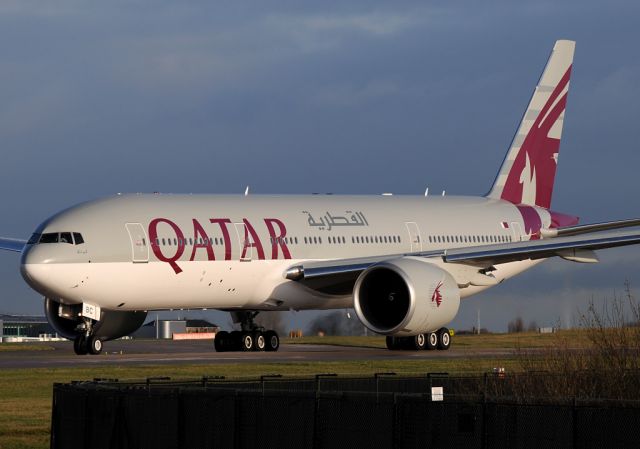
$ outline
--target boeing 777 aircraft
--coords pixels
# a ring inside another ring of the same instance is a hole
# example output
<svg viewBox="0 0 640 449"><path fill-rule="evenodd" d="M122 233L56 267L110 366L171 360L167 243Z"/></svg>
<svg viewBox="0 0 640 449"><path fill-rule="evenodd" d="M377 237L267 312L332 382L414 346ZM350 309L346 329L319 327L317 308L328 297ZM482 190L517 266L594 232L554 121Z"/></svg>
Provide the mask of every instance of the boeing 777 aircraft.
<svg viewBox="0 0 640 449"><path fill-rule="evenodd" d="M476 294L555 256L574 262L598 262L594 250L640 243L640 232L618 230L640 224L640 219L580 225L577 217L550 210L575 44L571 41L557 41L489 194L483 197L379 196L347 196L325 195L293 196L132 194L109 197L71 207L44 221L27 241L0 238L0 248L21 253L21 274L30 286L43 295L47 319L60 335L73 340L76 354L100 354L104 341L125 336L141 326L149 310L184 309L218 309L230 312L242 331L219 332L215 340L215 350L278 350L280 337L272 330L260 328L253 320L260 311L354 308L361 322L373 331L387 336L387 348L448 349L452 341L446 326L456 315L461 299Z"/></svg>

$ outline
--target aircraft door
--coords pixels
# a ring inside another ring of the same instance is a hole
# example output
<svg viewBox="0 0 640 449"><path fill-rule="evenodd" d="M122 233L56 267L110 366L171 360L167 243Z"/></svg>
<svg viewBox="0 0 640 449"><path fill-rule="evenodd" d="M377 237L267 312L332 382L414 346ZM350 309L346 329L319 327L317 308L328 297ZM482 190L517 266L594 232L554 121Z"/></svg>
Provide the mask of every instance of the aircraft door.
<svg viewBox="0 0 640 449"><path fill-rule="evenodd" d="M243 261L251 261L252 259L254 243L244 223L234 223L235 229L237 234L239 245L238 260Z"/></svg>
<svg viewBox="0 0 640 449"><path fill-rule="evenodd" d="M417 223L413 222L406 222L405 224L407 228L409 237L410 247L410 252L417 252L422 250L422 245L420 233Z"/></svg>
<svg viewBox="0 0 640 449"><path fill-rule="evenodd" d="M139 223L128 223L125 225L129 235L132 249L132 263L145 263L149 261L149 243L143 226Z"/></svg>

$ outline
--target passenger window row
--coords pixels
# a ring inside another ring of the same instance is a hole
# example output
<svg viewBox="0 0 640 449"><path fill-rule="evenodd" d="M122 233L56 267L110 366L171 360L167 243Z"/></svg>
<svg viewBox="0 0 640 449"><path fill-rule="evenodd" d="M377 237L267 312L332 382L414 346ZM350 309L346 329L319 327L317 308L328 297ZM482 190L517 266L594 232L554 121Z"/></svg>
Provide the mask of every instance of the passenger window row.
<svg viewBox="0 0 640 449"><path fill-rule="evenodd" d="M502 243L511 242L513 238L509 235L457 235L453 236L449 235L438 235L436 236L429 236L429 242L432 243Z"/></svg>
<svg viewBox="0 0 640 449"><path fill-rule="evenodd" d="M205 246L220 246L224 244L224 238L211 237L206 239L200 238L195 239L191 238L156 238L155 243L156 246L192 246L196 245ZM277 238L270 238L271 244L298 244L298 240L297 237L281 237Z"/></svg>

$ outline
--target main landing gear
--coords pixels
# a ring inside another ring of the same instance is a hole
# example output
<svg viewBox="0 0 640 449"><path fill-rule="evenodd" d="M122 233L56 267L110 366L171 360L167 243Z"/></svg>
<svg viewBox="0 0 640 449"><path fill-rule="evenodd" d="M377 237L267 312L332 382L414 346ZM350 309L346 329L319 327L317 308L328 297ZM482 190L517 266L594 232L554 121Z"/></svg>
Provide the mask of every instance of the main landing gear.
<svg viewBox="0 0 640 449"><path fill-rule="evenodd" d="M386 336L386 345L389 350L448 350L451 344L451 336L447 328L442 328L437 331L425 334L419 334L409 337L400 337Z"/></svg>
<svg viewBox="0 0 640 449"><path fill-rule="evenodd" d="M87 318L78 327L79 334L74 338L74 352L78 355L84 355L88 354L97 355L102 352L103 344L101 339L92 334L92 321Z"/></svg>
<svg viewBox="0 0 640 449"><path fill-rule="evenodd" d="M216 334L214 341L214 345L217 352L236 351L278 351L280 342L278 334L272 330L267 330L259 326L254 322L254 318L260 312L241 311L243 312L231 312L235 323L241 323L241 331L235 331L229 332L225 331L221 331Z"/></svg>

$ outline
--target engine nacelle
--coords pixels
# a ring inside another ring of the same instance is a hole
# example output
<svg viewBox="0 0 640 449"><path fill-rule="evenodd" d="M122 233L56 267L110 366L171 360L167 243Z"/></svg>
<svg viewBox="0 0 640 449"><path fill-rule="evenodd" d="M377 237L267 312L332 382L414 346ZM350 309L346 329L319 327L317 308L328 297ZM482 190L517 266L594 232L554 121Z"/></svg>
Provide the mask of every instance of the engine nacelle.
<svg viewBox="0 0 640 449"><path fill-rule="evenodd" d="M129 334L138 329L143 324L148 312L132 311L115 311L102 309L101 312L100 321L94 322L91 333L103 341L115 339ZM78 334L77 327L82 321L80 314L82 305L66 305L49 298L45 298L45 314L50 324L59 335L69 339L74 339Z"/></svg>
<svg viewBox="0 0 640 449"><path fill-rule="evenodd" d="M365 270L357 279L354 289L354 304L357 315L365 326L375 332L386 335L408 336L435 331L452 321L457 313L460 302L460 293L457 283L450 274L438 267L422 259L413 257L404 257L373 265Z"/></svg>

